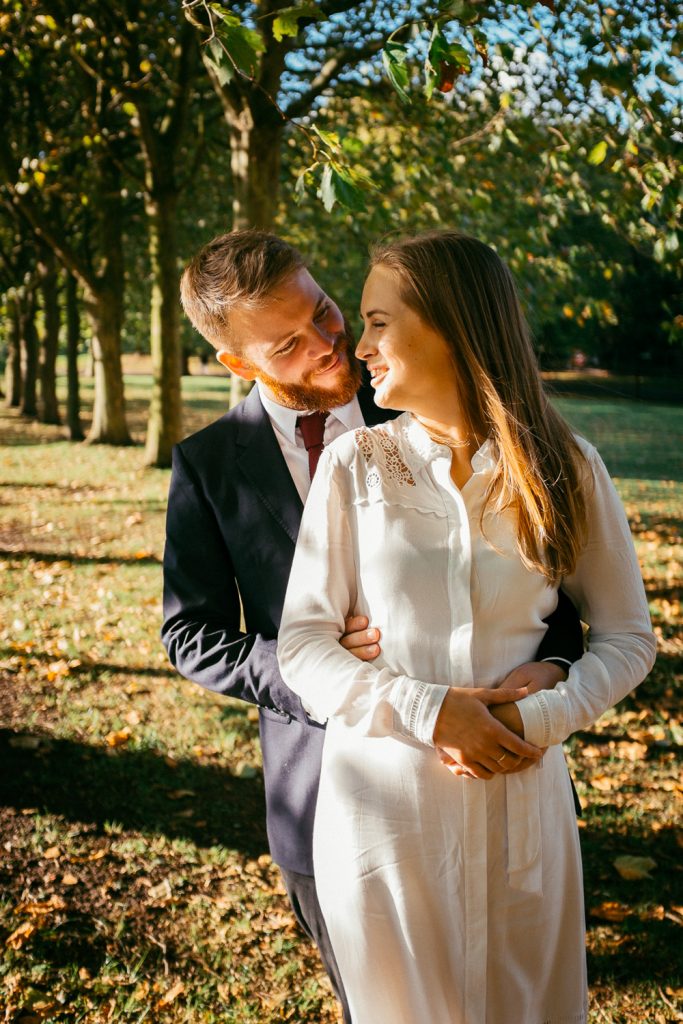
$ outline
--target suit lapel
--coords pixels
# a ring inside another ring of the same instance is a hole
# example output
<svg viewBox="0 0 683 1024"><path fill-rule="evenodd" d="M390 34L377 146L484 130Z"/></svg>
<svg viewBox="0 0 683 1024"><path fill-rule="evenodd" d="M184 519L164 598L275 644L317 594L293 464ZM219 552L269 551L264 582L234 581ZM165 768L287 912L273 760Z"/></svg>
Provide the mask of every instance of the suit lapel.
<svg viewBox="0 0 683 1024"><path fill-rule="evenodd" d="M261 403L257 387L254 386L242 405L242 420L237 440L240 451L237 461L240 469L249 480L262 503L295 544L300 525L303 506L268 417Z"/></svg>

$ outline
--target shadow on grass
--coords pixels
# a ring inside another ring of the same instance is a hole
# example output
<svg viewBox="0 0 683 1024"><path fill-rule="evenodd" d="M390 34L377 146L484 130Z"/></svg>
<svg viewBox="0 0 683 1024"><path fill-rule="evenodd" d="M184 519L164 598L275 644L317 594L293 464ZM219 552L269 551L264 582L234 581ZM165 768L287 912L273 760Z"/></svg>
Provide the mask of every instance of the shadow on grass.
<svg viewBox="0 0 683 1024"><path fill-rule="evenodd" d="M631 986L634 982L659 980L661 984L679 984L683 971L683 945L680 941L680 915L677 909L683 901L683 877L680 871L680 849L674 828L655 831L630 827L628 836L620 835L594 813L581 833L587 912L587 927L594 935L588 955L589 982L593 985L614 982ZM626 854L652 857L656 864L651 877L636 881L622 880L613 865L615 858ZM606 903L626 907L624 920L608 921L601 919L599 908ZM609 934L600 936L601 929Z"/></svg>
<svg viewBox="0 0 683 1024"><path fill-rule="evenodd" d="M69 677L85 676L91 679L96 679L104 675L129 675L134 677L141 676L169 679L177 678L176 670L167 662L158 666L142 666L101 661L94 662L83 659L77 664L69 664ZM31 650L29 656L32 663L50 663L55 661L55 655L47 651ZM16 656L17 647L0 647L0 659Z"/></svg>
<svg viewBox="0 0 683 1024"><path fill-rule="evenodd" d="M16 560L33 560L45 563L53 563L58 562L78 564L153 565L160 565L161 561L157 556L145 554L141 557L134 556L92 555L81 555L70 552L60 552L41 551L37 549L27 549L22 547L15 549L5 547L0 549L0 557Z"/></svg>
<svg viewBox="0 0 683 1024"><path fill-rule="evenodd" d="M199 847L221 845L255 858L267 852L264 794L261 778L235 778L227 770L186 760L171 763L155 751L103 748L34 733L17 733L0 729L0 804L22 810L34 807L38 813L57 814L69 821L103 827L107 823L116 823L126 830L162 834L169 838L189 839ZM174 800L181 790L187 794Z"/></svg>

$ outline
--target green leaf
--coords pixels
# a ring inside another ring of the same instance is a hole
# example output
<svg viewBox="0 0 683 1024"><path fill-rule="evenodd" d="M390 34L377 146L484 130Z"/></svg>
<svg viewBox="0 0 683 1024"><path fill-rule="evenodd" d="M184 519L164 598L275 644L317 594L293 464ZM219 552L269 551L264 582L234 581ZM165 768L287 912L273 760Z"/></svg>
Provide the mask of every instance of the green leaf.
<svg viewBox="0 0 683 1024"><path fill-rule="evenodd" d="M365 206L362 185L371 186L371 182L366 176L359 174L354 174L350 169L331 162L324 166L318 193L327 212L331 211L337 202L349 209L356 211L363 210Z"/></svg>
<svg viewBox="0 0 683 1024"><path fill-rule="evenodd" d="M211 57L207 56L206 51L203 55L204 63L212 70L221 86L227 85L234 77L235 72L233 66L218 39L214 37L209 43L208 47L212 55Z"/></svg>
<svg viewBox="0 0 683 1024"><path fill-rule="evenodd" d="M299 32L298 21L303 18L319 20L324 16L315 3L305 3L299 6L290 7L279 10L273 22L273 35L277 42L281 42L284 36L296 37Z"/></svg>
<svg viewBox="0 0 683 1024"><path fill-rule="evenodd" d="M315 125L312 125L313 129L325 146L326 146L334 153L340 151L340 139L338 134L333 132L329 132L319 128Z"/></svg>
<svg viewBox="0 0 683 1024"><path fill-rule="evenodd" d="M324 167L321 179L321 184L318 193L327 212L332 210L337 200L332 166L328 163Z"/></svg>
<svg viewBox="0 0 683 1024"><path fill-rule="evenodd" d="M588 156L588 163L594 166L598 166L605 160L607 153L607 143L603 140L595 145L590 152Z"/></svg>
<svg viewBox="0 0 683 1024"><path fill-rule="evenodd" d="M463 46L458 43L451 43L445 35L439 22L434 26L430 40L428 54L424 67L425 77L424 91L427 99L431 99L435 86L443 91L449 91L453 86L453 80L460 72L454 70L460 68L468 72L472 69L470 56Z"/></svg>
<svg viewBox="0 0 683 1024"><path fill-rule="evenodd" d="M382 52L383 65L390 82L402 101L410 103L410 98L406 90L409 82L408 68L406 67L407 47L403 44L388 41Z"/></svg>
<svg viewBox="0 0 683 1024"><path fill-rule="evenodd" d="M301 203L305 197L308 169L306 169L297 176L294 189L295 202Z"/></svg>
<svg viewBox="0 0 683 1024"><path fill-rule="evenodd" d="M236 68L248 77L254 77L258 69L259 61L259 55L265 50L265 45L259 33L242 25L236 25L232 23L232 19L225 19L218 29L219 38Z"/></svg>

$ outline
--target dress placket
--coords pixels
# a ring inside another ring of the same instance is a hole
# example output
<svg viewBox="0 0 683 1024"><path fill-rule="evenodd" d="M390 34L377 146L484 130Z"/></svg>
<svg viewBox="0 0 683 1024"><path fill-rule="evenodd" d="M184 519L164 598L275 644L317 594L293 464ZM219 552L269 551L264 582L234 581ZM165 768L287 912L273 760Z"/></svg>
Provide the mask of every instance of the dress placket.
<svg viewBox="0 0 683 1024"><path fill-rule="evenodd" d="M467 937L464 962L464 1019L470 1024L486 1024L486 988L488 915L487 870L487 817L485 781L470 778L463 787L463 843L468 852L464 862L465 925L464 930ZM435 479L445 493L449 533L448 550L449 556L448 579L451 619L450 654L451 684L455 686L471 686L475 685L472 656L473 614L471 592L472 542L468 510L462 493L450 479L450 452L446 458L436 460L433 466Z"/></svg>

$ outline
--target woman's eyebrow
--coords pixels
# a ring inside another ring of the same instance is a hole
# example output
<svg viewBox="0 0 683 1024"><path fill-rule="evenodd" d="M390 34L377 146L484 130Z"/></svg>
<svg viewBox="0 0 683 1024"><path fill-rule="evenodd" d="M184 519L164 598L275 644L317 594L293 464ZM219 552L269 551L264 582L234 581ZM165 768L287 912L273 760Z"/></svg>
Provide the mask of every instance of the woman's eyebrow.
<svg viewBox="0 0 683 1024"><path fill-rule="evenodd" d="M379 309L375 309L368 311L364 316L368 318L374 315L379 314L387 316L390 315L388 311L386 311ZM362 310L359 310L360 317L364 318Z"/></svg>

